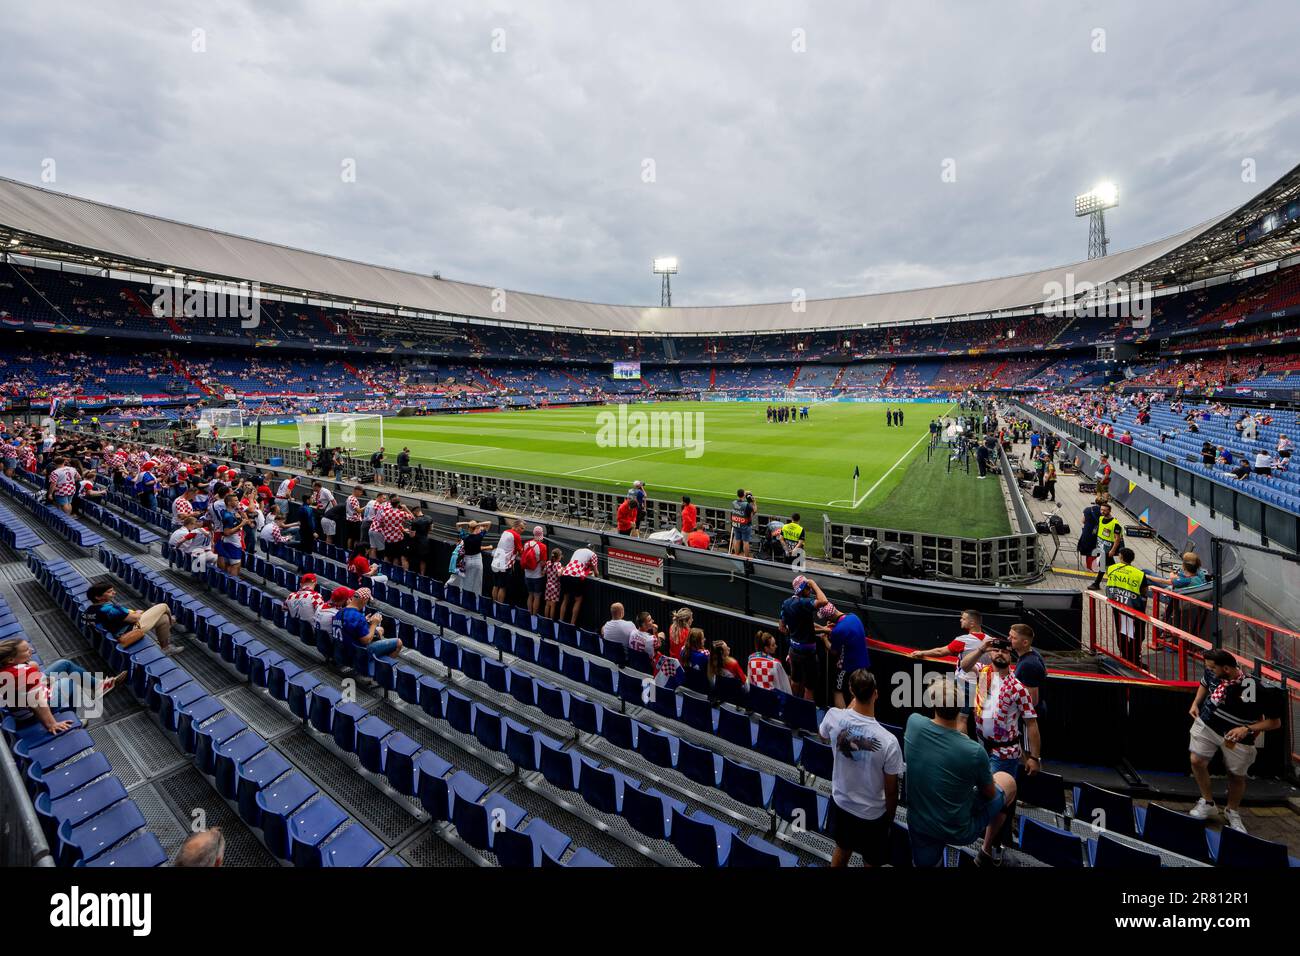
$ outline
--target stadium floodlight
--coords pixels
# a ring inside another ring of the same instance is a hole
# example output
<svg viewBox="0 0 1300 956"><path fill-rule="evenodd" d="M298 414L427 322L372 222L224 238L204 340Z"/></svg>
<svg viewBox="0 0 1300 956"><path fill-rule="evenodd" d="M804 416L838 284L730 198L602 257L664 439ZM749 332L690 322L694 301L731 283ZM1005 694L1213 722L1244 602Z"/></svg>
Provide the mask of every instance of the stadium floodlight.
<svg viewBox="0 0 1300 956"><path fill-rule="evenodd" d="M1119 195L1118 187L1111 181L1103 181L1086 193L1076 196L1075 201L1075 217L1090 216L1089 246L1088 259L1103 257L1107 254L1108 240L1106 234L1104 213L1106 209L1114 208L1118 205Z"/></svg>
<svg viewBox="0 0 1300 956"><path fill-rule="evenodd" d="M668 257L657 257L652 260L652 274L662 276L661 287L661 307L671 307L671 292L670 275L678 273L678 259L674 256Z"/></svg>

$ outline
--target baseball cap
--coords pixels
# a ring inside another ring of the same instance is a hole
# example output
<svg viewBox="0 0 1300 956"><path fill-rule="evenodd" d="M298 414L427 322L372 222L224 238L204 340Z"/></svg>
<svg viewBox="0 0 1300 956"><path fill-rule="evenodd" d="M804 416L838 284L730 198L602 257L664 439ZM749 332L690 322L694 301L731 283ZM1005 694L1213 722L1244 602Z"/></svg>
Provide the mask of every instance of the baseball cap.
<svg viewBox="0 0 1300 956"><path fill-rule="evenodd" d="M800 575L793 579L792 584L793 591L797 593L801 591L807 583L807 577Z"/></svg>
<svg viewBox="0 0 1300 956"><path fill-rule="evenodd" d="M334 604L341 604L345 603L353 597L354 593L352 589L345 586L338 586L330 593L330 601Z"/></svg>
<svg viewBox="0 0 1300 956"><path fill-rule="evenodd" d="M313 583L317 582L317 576L313 573L305 573L300 578L300 584Z"/></svg>

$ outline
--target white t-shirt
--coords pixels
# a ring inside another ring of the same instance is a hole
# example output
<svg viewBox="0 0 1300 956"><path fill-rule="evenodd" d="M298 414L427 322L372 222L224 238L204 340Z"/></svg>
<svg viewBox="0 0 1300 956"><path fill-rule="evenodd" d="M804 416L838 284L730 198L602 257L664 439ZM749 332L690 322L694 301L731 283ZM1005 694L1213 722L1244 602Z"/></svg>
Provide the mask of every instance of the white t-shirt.
<svg viewBox="0 0 1300 956"><path fill-rule="evenodd" d="M964 680L973 687L977 679L976 670L964 671L961 666L961 662L964 657L981 645L986 635L980 633L976 635L966 634L959 635L950 642L949 649L957 656L956 675L959 679Z"/></svg>
<svg viewBox="0 0 1300 956"><path fill-rule="evenodd" d="M183 527L174 531L169 538L170 547L177 548L184 554L191 554L197 551L207 550L211 542L208 534L200 528L195 528L193 532Z"/></svg>
<svg viewBox="0 0 1300 956"><path fill-rule="evenodd" d="M829 739L834 755L832 782L832 797L837 807L862 819L875 820L885 813L884 774L900 775L906 770L901 749L896 737L873 718L864 716L849 708L830 708L819 727L821 737ZM864 743L872 739L879 745L873 750L866 749ZM841 736L845 745L852 753L847 757L841 748Z"/></svg>
<svg viewBox="0 0 1300 956"><path fill-rule="evenodd" d="M1255 465L1256 469L1263 468L1271 468L1272 462L1270 455L1267 453L1262 451L1256 454Z"/></svg>
<svg viewBox="0 0 1300 956"><path fill-rule="evenodd" d="M602 628L601 636L604 640L628 646L630 638L637 630L633 622L626 619L609 620Z"/></svg>
<svg viewBox="0 0 1300 956"><path fill-rule="evenodd" d="M500 540L494 550L491 566L494 571L505 571L510 569L514 563L515 553L515 535L507 530L502 533Z"/></svg>

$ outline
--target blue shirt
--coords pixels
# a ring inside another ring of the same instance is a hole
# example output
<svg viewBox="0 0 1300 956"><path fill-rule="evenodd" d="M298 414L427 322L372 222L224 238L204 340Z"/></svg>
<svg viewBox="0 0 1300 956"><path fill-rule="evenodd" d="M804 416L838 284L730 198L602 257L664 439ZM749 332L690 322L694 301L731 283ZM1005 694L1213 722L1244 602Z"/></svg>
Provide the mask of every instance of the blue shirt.
<svg viewBox="0 0 1300 956"><path fill-rule="evenodd" d="M95 615L98 622L107 630L115 636L126 626L126 618L130 611L126 607L106 602L97 608Z"/></svg>
<svg viewBox="0 0 1300 956"><path fill-rule="evenodd" d="M354 647L360 644L360 639L366 636L369 632L369 623L363 613L358 608L346 607L334 616L331 626L333 638L341 641L346 647Z"/></svg>
<svg viewBox="0 0 1300 956"><path fill-rule="evenodd" d="M840 668L848 674L856 670L871 667L864 626L858 616L850 613L843 616L834 626L829 636L831 649L840 655Z"/></svg>
<svg viewBox="0 0 1300 956"><path fill-rule="evenodd" d="M780 617L786 626L791 645L795 650L806 651L814 649L816 638L814 627L816 608L815 601L811 598L803 598L794 595L781 605Z"/></svg>

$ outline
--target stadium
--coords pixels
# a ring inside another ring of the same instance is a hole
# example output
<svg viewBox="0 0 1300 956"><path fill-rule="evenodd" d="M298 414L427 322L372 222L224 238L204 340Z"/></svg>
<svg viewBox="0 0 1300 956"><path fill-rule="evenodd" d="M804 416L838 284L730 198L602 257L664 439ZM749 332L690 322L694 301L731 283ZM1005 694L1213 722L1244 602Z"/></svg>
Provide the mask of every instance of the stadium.
<svg viewBox="0 0 1300 956"><path fill-rule="evenodd" d="M1290 462L1300 423L1300 164L1225 211L1182 206L1179 231L1111 252L1104 213L1122 207L1115 186L1094 183L1076 201L1092 232L1088 258L1056 267L892 291L752 304L681 304L691 264L647 249L645 277L659 304L617 305L461 281L170 218L162 200L130 208L15 177L0 177L0 620L4 865L37 869L182 867L969 868L1091 870L1230 873L1300 867L1300 601L1300 473Z"/></svg>

